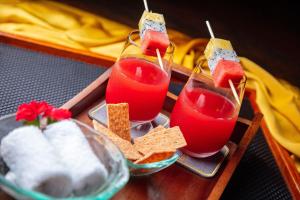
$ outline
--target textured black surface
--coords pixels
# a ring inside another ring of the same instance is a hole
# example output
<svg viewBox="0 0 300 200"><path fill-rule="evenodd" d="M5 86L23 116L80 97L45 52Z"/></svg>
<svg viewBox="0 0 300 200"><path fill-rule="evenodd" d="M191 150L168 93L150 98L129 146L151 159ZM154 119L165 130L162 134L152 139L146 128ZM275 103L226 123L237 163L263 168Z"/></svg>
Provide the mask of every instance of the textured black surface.
<svg viewBox="0 0 300 200"><path fill-rule="evenodd" d="M33 99L40 100L45 100L56 106L60 106L79 92L104 72L105 68L96 68L95 66L67 59L30 51L18 48L0 44L0 116L14 112L19 104L23 102L27 102ZM261 132L259 132L251 144L238 167L224 193L221 199L292 199L280 174L269 149ZM252 117L251 107L248 101L245 101L241 110L241 116L248 117ZM181 85L171 84L170 90L178 94L181 88Z"/></svg>
<svg viewBox="0 0 300 200"><path fill-rule="evenodd" d="M251 143L234 174L223 194L221 199L232 200L232 199L255 200L287 200L292 198L284 182L282 177L269 149L261 130L260 129L256 136Z"/></svg>
<svg viewBox="0 0 300 200"><path fill-rule="evenodd" d="M45 100L56 106L60 106L78 93L105 71L105 68L101 68L88 64L72 60L32 51L6 45L0 43L0 116L15 112L18 105L23 102L28 102L34 99L37 100Z"/></svg>

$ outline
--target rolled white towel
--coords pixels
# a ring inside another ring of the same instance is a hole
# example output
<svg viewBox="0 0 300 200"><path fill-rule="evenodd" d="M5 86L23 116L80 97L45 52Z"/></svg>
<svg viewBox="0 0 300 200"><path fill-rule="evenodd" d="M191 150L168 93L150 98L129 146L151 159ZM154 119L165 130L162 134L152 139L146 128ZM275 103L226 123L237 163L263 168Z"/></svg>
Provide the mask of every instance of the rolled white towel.
<svg viewBox="0 0 300 200"><path fill-rule="evenodd" d="M96 156L90 146L87 140L83 134L81 130L73 121L69 120L65 120L48 126L44 132L45 135L49 142L53 145L60 156L62 161L68 168L70 172L72 178L73 186L73 191L76 196L86 195L98 188L104 183L108 175L108 173L105 167Z"/></svg>
<svg viewBox="0 0 300 200"><path fill-rule="evenodd" d="M17 178L15 174L10 171L5 175L5 178L9 181L14 184L16 184L16 180Z"/></svg>
<svg viewBox="0 0 300 200"><path fill-rule="evenodd" d="M28 126L15 129L2 139L0 149L2 158L8 166L10 170L7 175L7 179L13 182L19 186L25 189L33 190L47 194L54 197L67 197L72 191L72 182L67 168L60 162L59 158L51 144L47 140L39 129L33 126Z"/></svg>

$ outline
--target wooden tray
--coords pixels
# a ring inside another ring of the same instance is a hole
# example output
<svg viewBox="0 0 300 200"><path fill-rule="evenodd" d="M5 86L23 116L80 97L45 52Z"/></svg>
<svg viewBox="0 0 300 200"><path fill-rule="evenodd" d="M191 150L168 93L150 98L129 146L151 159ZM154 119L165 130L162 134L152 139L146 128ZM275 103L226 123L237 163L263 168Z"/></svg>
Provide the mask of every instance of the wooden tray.
<svg viewBox="0 0 300 200"><path fill-rule="evenodd" d="M205 178L194 174L188 170L176 164L158 173L148 177L138 178L131 179L129 183L113 199L176 199L180 198L187 199L219 199L238 164L259 127L260 122L263 115L258 112L252 120L239 118L233 134L232 133L231 141L238 144L238 148L229 155L214 178ZM108 67L114 62L111 58L87 52L82 52L64 47L43 42L36 41L18 36L0 33L0 39L2 42L52 54L72 58L90 63L103 65ZM91 125L91 121L87 115L88 111L104 99L106 86L111 70L109 69L76 96L62 106L69 109L73 112L74 117L87 124ZM183 67L179 66L174 66L172 73L172 81L181 82L186 80L190 71ZM164 106L166 113L171 111L177 97L173 93L168 93ZM11 199L1 192L0 199ZM254 93L250 91L246 93L253 97Z"/></svg>
<svg viewBox="0 0 300 200"><path fill-rule="evenodd" d="M151 176L139 178L132 178L126 186L113 199L174 199L181 197L184 199L218 199L221 195L234 171L259 127L260 122L262 118L262 114L256 113L252 121L243 118L239 118L233 134L230 140L239 145L238 148L228 156L226 161L217 173L215 177L211 178L205 178L194 174L188 170L176 164L158 173ZM88 115L88 111L99 104L104 98L106 86L111 71L109 68L107 71L80 93L64 105L63 107L71 110L75 118L83 122L92 126L92 122ZM168 113L172 110L177 97L173 93L168 93L163 109Z"/></svg>

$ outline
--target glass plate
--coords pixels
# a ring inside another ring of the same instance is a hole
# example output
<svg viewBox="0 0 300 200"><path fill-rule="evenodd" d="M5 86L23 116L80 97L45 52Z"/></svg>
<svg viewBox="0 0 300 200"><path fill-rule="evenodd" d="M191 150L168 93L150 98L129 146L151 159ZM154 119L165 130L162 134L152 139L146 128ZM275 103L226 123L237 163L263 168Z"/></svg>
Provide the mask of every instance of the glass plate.
<svg viewBox="0 0 300 200"><path fill-rule="evenodd" d="M105 166L109 173L109 175L106 181L102 186L92 193L86 196L82 196L78 197L73 196L66 198L60 198L67 200L75 200L84 199L88 200L109 199L121 189L128 182L129 178L129 174L127 165L126 160L123 155L120 151L104 134L97 132L93 129L87 125L74 119L72 119L80 128L84 134L96 155L102 162ZM1 157L0 166L0 187L6 192L15 198L20 199L29 199L46 200L59 199L34 191L21 188L4 178L8 170ZM15 114L11 114L0 118L0 140L9 133L9 132L18 127L23 126L22 123L15 121Z"/></svg>

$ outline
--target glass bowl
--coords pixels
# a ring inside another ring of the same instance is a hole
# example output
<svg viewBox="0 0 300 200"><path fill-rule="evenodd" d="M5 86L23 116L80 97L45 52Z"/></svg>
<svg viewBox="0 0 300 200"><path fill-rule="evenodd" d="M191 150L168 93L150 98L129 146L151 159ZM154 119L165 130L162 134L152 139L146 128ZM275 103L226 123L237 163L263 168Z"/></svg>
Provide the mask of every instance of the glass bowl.
<svg viewBox="0 0 300 200"><path fill-rule="evenodd" d="M127 160L127 164L129 168L130 174L132 176L144 176L152 174L160 171L168 167L173 164L177 161L181 154L182 153L178 151L174 153L174 155L167 159L157 162L150 163L144 164L136 164L132 162L129 160Z"/></svg>
<svg viewBox="0 0 300 200"><path fill-rule="evenodd" d="M180 157L181 153L180 151L177 151L173 156L167 159L158 162L146 164L136 164L132 162L129 160L127 160L127 164L130 170L130 175L133 176L140 176L149 175L159 171L173 164ZM162 127L168 128L169 126L169 118L165 115L161 113L150 123L150 122L143 123L135 122L131 122L131 128L130 130L132 138L140 137L144 135L152 129L159 125L164 126ZM106 106L106 102L104 102L91 109L89 112L89 116L90 118L95 120L102 125L102 126L107 128L107 119Z"/></svg>
<svg viewBox="0 0 300 200"><path fill-rule="evenodd" d="M123 155L117 147L103 134L96 131L87 125L74 119L72 119L81 129L97 157L100 159L108 171L109 175L106 182L102 186L92 193L86 196L82 196L78 197L72 196L65 198L60 198L66 200L77 200L81 199L92 200L109 199L121 189L128 182L129 178L129 174L127 165L126 160ZM17 199L30 199L47 200L58 199L39 192L34 191L21 188L16 185L5 179L5 175L8 171L8 169L1 157L0 164L0 187L5 191L12 196ZM12 130L23 125L22 123L15 121L15 114L11 114L0 118L0 140Z"/></svg>

